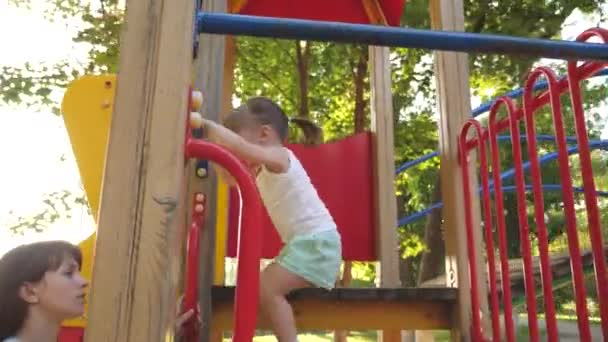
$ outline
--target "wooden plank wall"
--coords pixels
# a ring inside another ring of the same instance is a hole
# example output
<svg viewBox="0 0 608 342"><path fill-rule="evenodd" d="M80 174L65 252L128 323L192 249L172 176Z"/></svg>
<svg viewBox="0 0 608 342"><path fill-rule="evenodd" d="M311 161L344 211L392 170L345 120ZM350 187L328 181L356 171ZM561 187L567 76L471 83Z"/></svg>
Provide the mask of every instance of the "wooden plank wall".
<svg viewBox="0 0 608 342"><path fill-rule="evenodd" d="M160 341L173 334L176 294L180 270L183 227L178 226L179 207L183 200L183 186L184 162L183 151L188 90L191 74L193 18L194 2L189 0L128 0L119 67L116 98L106 159L99 218L86 341L110 341L115 342Z"/></svg>

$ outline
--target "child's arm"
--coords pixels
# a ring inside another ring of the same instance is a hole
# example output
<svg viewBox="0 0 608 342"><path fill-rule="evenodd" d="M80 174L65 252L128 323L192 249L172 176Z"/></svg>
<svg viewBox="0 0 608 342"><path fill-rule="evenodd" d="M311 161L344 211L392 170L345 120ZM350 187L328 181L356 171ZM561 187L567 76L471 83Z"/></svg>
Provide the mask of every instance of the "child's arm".
<svg viewBox="0 0 608 342"><path fill-rule="evenodd" d="M285 172L288 168L289 164L288 155L284 149L277 147L266 147L254 144L249 142L237 134L221 125L207 119L203 119L203 126L207 133L210 140L214 141L228 149L239 158L253 164L260 164L265 166L269 171L277 173Z"/></svg>

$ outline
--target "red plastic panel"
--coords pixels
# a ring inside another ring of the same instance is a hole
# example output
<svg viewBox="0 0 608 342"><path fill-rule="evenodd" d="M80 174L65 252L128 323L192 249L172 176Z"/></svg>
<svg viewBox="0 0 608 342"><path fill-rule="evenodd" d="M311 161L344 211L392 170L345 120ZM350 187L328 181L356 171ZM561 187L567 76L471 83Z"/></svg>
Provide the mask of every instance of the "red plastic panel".
<svg viewBox="0 0 608 342"><path fill-rule="evenodd" d="M369 21L361 0L309 0L305 1L297 0L249 0L240 12L240 14L282 18L305 19L310 20L329 21L367 24ZM392 26L398 26L406 0L379 0L380 5L384 12L388 23Z"/></svg>
<svg viewBox="0 0 608 342"><path fill-rule="evenodd" d="M308 173L321 198L325 203L335 220L342 237L344 260L368 261L376 260L375 243L375 227L373 203L373 187L371 133L362 133L337 142L311 147L299 145L289 145ZM230 195L228 226L227 256L232 257L236 256L240 201L237 189L232 189ZM263 218L259 223L264 231L262 251L263 258L274 258L283 245L264 209Z"/></svg>
<svg viewBox="0 0 608 342"><path fill-rule="evenodd" d="M80 342L84 341L84 329L79 327L62 327L59 333L58 342Z"/></svg>

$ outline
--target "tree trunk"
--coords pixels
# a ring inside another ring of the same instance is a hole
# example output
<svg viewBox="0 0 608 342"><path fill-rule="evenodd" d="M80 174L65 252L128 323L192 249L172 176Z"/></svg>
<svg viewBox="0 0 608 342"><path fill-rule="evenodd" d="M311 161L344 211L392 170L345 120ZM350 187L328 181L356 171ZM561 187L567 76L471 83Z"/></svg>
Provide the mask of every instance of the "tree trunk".
<svg viewBox="0 0 608 342"><path fill-rule="evenodd" d="M368 72L368 66L369 50L366 48L361 51L354 73L353 78L355 89L355 98L354 121L354 127L355 133L363 132L365 128L366 108L367 102L364 98L364 91L366 84L366 76Z"/></svg>
<svg viewBox="0 0 608 342"><path fill-rule="evenodd" d="M436 278L442 274L445 264L445 247L442 230L442 211L440 207L431 211L427 218L425 229L425 235L424 240L427 250L422 255L420 269L417 282L419 286L426 281ZM431 203L438 203L441 199L441 189L439 175L435 183L435 188L431 199Z"/></svg>
<svg viewBox="0 0 608 342"><path fill-rule="evenodd" d="M299 87L299 101L298 116L306 118L309 117L308 94L308 74L311 46L312 42L302 41L295 41L296 47L296 56Z"/></svg>

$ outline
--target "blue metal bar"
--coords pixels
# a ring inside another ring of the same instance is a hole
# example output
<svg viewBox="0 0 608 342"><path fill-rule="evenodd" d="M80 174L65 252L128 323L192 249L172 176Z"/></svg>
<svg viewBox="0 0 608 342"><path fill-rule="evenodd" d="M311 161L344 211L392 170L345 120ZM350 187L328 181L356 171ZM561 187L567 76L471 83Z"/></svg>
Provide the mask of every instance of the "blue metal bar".
<svg viewBox="0 0 608 342"><path fill-rule="evenodd" d="M486 102L478 107L472 111L472 116L476 117L489 111L494 103L498 99L496 98ZM520 97L523 93L523 88L519 88L509 92L503 95L512 98L516 98ZM547 89L548 86L546 81L536 82L534 88L535 91ZM595 74L590 78L608 76L608 67Z"/></svg>
<svg viewBox="0 0 608 342"><path fill-rule="evenodd" d="M438 151L436 151L425 155L417 159L410 161L404 163L397 168L395 172L396 175L412 167L422 163L439 155ZM555 137L550 135L537 135L537 141L555 142ZM506 135L498 136L498 141L501 142L506 141L510 141L511 137ZM576 137L567 137L566 140L571 143L577 143ZM526 141L526 136L521 134L522 141Z"/></svg>
<svg viewBox="0 0 608 342"><path fill-rule="evenodd" d="M443 202L438 202L427 208L421 211L415 213L406 217L401 218L398 223L399 226L407 225L417 220L425 217L430 214L432 210L437 209L443 207ZM542 186L544 191L561 191L562 188L561 184L546 184ZM503 186L503 192L516 192L516 187L514 186ZM608 197L608 191L596 191L597 195L601 197ZM583 193L584 189L581 187L573 187L573 191L579 193ZM532 186L530 185L526 185L526 190L531 192ZM493 193L495 189L492 188L489 190Z"/></svg>
<svg viewBox="0 0 608 342"><path fill-rule="evenodd" d="M422 163L439 155L438 151L434 151L419 158L405 163L399 166L396 170L395 174L398 174L410 168ZM472 111L472 116L476 117L489 111L491 107L496 100L495 98L481 105ZM518 98L523 92L523 87L509 92L503 95L512 98ZM535 91L539 90L543 90L547 88L546 80L541 82L537 82L534 88ZM608 68L605 68L591 77L608 76ZM576 137L569 137L566 139L570 142L576 142ZM498 137L499 141L503 140L501 136ZM554 137L551 137L550 141L554 141ZM511 140L509 138L505 140Z"/></svg>
<svg viewBox="0 0 608 342"><path fill-rule="evenodd" d="M398 220L398 226L405 225L424 217L430 213L434 209L443 207L443 202L438 202L423 210L407 216L403 217ZM590 142L590 149L595 150L599 149L604 150L608 150L608 140L595 140ZM553 160L557 159L559 153L553 152L544 155L539 158L539 161L541 165ZM503 180L511 178L514 176L514 169L509 169L501 174L501 179ZM554 191L561 189L561 185L552 185L543 185L543 190ZM578 146L572 146L567 149L568 155L577 154L578 152ZM503 191L513 192L515 188L512 186L503 186ZM598 196L608 197L608 191L597 191ZM530 161L523 163L523 169L526 170L530 167ZM574 187L574 192L583 192L583 189L579 187ZM494 190L493 181L490 181L490 190L493 194ZM480 187L478 191L482 191ZM557 186L560 188L555 188Z"/></svg>
<svg viewBox="0 0 608 342"><path fill-rule="evenodd" d="M440 31L372 25L307 20L276 18L216 13L199 12L197 23L199 33L238 35L299 40L328 41L343 43L353 43L383 46L417 48L450 51L534 56L548 58L571 60L608 60L608 45L532 38L525 38L502 35L479 34L451 31Z"/></svg>

